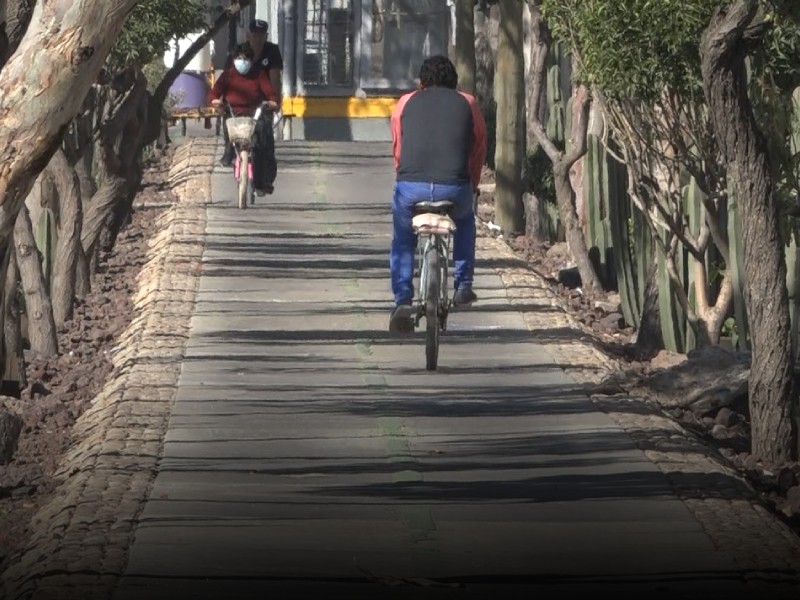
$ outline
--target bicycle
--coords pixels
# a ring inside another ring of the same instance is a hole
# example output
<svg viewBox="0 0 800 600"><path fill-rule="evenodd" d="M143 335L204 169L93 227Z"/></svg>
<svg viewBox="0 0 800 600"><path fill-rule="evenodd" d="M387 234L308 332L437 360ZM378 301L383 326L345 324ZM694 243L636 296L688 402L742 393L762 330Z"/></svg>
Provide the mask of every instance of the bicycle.
<svg viewBox="0 0 800 600"><path fill-rule="evenodd" d="M226 121L226 126L229 138L235 149L233 170L234 178L237 182L238 198L238 205L240 209L246 209L248 202L252 205L255 201L255 190L251 157L253 141L256 125L262 113L266 109L267 103L263 102L252 116L234 116L232 108L228 105L228 110L231 115ZM241 175L246 172L246 176Z"/></svg>
<svg viewBox="0 0 800 600"><path fill-rule="evenodd" d="M415 205L412 226L418 237L419 291L414 325L417 327L424 316L426 323L426 370L431 371L437 370L440 339L440 335L446 331L448 315L453 304L447 293L447 281L450 262L450 251L452 235L455 230L455 224L449 214L455 205L449 200L420 202Z"/></svg>

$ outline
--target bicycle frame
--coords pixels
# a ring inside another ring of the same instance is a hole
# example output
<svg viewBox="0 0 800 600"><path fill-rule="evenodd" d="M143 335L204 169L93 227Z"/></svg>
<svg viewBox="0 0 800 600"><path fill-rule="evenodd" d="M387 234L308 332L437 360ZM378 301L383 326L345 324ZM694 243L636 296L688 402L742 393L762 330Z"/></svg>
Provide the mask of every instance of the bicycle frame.
<svg viewBox="0 0 800 600"><path fill-rule="evenodd" d="M436 249L440 259L440 297L437 303L441 312L441 330L445 331L450 302L447 291L447 277L450 266L450 259L451 235L433 234L426 234L424 243L418 243L418 259L420 279L418 301L418 307L415 324L417 327L425 314L427 302L427 288L428 266L426 258L428 252L432 247Z"/></svg>

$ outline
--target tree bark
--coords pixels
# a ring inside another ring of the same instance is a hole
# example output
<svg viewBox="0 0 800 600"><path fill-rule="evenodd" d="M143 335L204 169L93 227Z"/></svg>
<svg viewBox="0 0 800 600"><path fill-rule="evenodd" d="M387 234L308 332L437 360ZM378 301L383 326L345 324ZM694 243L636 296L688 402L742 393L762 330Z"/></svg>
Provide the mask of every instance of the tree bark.
<svg viewBox="0 0 800 600"><path fill-rule="evenodd" d="M42 269L40 255L36 246L29 214L27 208L23 208L18 215L14 231L14 238L17 262L19 269L25 298L26 312L28 319L28 336L32 350L42 357L46 358L57 355L58 350L57 339L52 306L46 290L46 284Z"/></svg>
<svg viewBox="0 0 800 600"><path fill-rule="evenodd" d="M475 91L478 102L484 114L488 114L487 108L494 100L494 76L495 72L493 55L489 35L488 18L484 12L477 10L475 14L475 22L474 31L475 39L476 73Z"/></svg>
<svg viewBox="0 0 800 600"><path fill-rule="evenodd" d="M476 68L474 0L455 0L456 17L455 34L455 54L454 61L459 77L459 89L472 95L476 94Z"/></svg>
<svg viewBox="0 0 800 600"><path fill-rule="evenodd" d="M0 72L0 214L0 246L5 247L14 228L16 218L38 174L44 169L59 146L69 124L78 112L89 88L95 80L129 13L138 0L51 0L36 3L30 24L17 50Z"/></svg>
<svg viewBox="0 0 800 600"><path fill-rule="evenodd" d="M29 25L33 11L34 0L1 0L0 5L0 70L18 47Z"/></svg>
<svg viewBox="0 0 800 600"><path fill-rule="evenodd" d="M113 248L120 231L129 222L133 209L133 204L142 182L144 171L141 161L141 155L148 112L148 105L146 94L142 93L138 98L138 107L125 126L122 135L119 152L121 173L127 183L125 191L121 193L113 208L108 220L108 235L103 249L109 251ZM142 92L146 87L146 80L140 72L141 81L137 84L142 85Z"/></svg>
<svg viewBox="0 0 800 600"><path fill-rule="evenodd" d="M530 60L526 80L526 125L527 143L529 150L537 140L535 129L536 123L542 123L546 117L546 92L545 79L543 73L539 72L545 68L551 42L550 34L541 15L535 0L528 0L531 16Z"/></svg>
<svg viewBox="0 0 800 600"><path fill-rule="evenodd" d="M76 265L76 281L75 294L76 298L83 299L91 292L91 273L89 265L89 261L81 244L78 250L78 253Z"/></svg>
<svg viewBox="0 0 800 600"><path fill-rule="evenodd" d="M0 392L5 395L20 397L22 391L27 385L21 322L21 310L18 293L19 279L19 273L14 252L7 252L7 262L3 260L3 265L6 266L2 299L2 315L4 351L4 367Z"/></svg>
<svg viewBox="0 0 800 600"><path fill-rule="evenodd" d="M794 411L795 392L788 298L784 250L780 232L777 200L774 196L766 141L757 124L747 92L744 33L757 15L758 0L736 0L716 12L702 38L700 48L703 81L713 127L721 149L729 164L743 227L744 262L746 274L744 297L751 328L752 362L749 378L752 454L766 463L776 465L793 459L796 455L796 425Z"/></svg>
<svg viewBox="0 0 800 600"><path fill-rule="evenodd" d="M76 295L76 268L81 242L82 208L80 186L77 174L67 159L63 151L59 150L53 157L47 169L54 179L58 192L57 216L58 222L58 238L51 292L54 320L57 327L62 328L67 320L71 319Z"/></svg>
<svg viewBox="0 0 800 600"><path fill-rule="evenodd" d="M83 213L84 217L81 236L83 248L90 261L95 253L102 233L112 221L112 216L115 210L125 210L118 205L127 202L128 194L135 193L129 186L136 184L134 168L139 155L143 133L136 116L146 94L146 80L138 73L130 73L130 87L122 92L124 99L112 110L108 105L104 110L99 138L95 150L98 159L98 176L101 182L99 188L87 205ZM116 149L119 144L120 152L118 156ZM134 179L130 181L126 174Z"/></svg>
<svg viewBox="0 0 800 600"><path fill-rule="evenodd" d="M524 104L524 68L522 22L522 3L518 0L500 0L500 25L497 58L497 72L495 80L495 97L497 102L495 171L496 179L495 204L496 222L506 234L524 233L524 209L522 197L522 173L524 149L524 126L522 119Z"/></svg>

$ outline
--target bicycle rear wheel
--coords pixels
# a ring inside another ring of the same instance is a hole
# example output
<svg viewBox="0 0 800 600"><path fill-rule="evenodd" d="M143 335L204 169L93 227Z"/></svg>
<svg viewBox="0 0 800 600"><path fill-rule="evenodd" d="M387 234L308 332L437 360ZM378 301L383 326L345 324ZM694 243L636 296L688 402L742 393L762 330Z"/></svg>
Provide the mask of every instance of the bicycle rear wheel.
<svg viewBox="0 0 800 600"><path fill-rule="evenodd" d="M440 325L439 302L441 294L441 280L440 257L437 246L433 245L426 251L425 262L426 278L425 291L426 303L425 307L426 325L426 369L432 371L437 369L440 331Z"/></svg>
<svg viewBox="0 0 800 600"><path fill-rule="evenodd" d="M240 154L239 178L238 183L238 203L240 209L246 209L247 207L249 187L250 187L248 174L249 170L249 152L243 149Z"/></svg>

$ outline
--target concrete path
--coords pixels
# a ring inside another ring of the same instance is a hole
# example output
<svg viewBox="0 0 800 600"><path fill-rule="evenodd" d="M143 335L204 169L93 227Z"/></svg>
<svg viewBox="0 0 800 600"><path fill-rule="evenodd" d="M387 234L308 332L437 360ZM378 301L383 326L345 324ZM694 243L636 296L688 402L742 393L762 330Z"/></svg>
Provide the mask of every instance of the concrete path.
<svg viewBox="0 0 800 600"><path fill-rule="evenodd" d="M246 211L236 209L231 171L219 168L214 177L214 205L209 208L205 265L189 344L159 473L137 529L126 574L115 599L260 598L277 591L287 598L528 598L532 592L555 593L610 591L647 597L745 597L759 586L743 585L743 576L730 556L719 553L683 503L672 492L665 476L604 413L598 411L530 333L510 303L488 257L480 262L475 285L482 300L473 310L452 316L451 330L442 341L439 372L425 373L423 334L402 338L388 334L391 163L386 144L283 144L277 192Z"/></svg>

